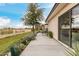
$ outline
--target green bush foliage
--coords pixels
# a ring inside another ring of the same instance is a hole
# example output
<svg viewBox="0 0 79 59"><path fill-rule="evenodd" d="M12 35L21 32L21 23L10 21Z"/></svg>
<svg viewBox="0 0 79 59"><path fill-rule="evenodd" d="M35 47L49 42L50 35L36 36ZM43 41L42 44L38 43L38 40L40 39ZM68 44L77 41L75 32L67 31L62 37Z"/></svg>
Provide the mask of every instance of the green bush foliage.
<svg viewBox="0 0 79 59"><path fill-rule="evenodd" d="M17 47L13 47L15 46L11 47L10 51L11 49L11 56L19 56L21 52L21 50Z"/></svg>
<svg viewBox="0 0 79 59"><path fill-rule="evenodd" d="M22 43L25 45L27 45L27 43L25 39Z"/></svg>
<svg viewBox="0 0 79 59"><path fill-rule="evenodd" d="M51 38L53 38L53 33L50 31L48 31L48 36Z"/></svg>
<svg viewBox="0 0 79 59"><path fill-rule="evenodd" d="M21 50L22 52L25 48L27 46L21 43L20 46L19 50L20 48Z"/></svg>
<svg viewBox="0 0 79 59"><path fill-rule="evenodd" d="M35 38L36 34L32 34L30 35L26 37L25 36L25 40L29 41L34 40L35 40Z"/></svg>

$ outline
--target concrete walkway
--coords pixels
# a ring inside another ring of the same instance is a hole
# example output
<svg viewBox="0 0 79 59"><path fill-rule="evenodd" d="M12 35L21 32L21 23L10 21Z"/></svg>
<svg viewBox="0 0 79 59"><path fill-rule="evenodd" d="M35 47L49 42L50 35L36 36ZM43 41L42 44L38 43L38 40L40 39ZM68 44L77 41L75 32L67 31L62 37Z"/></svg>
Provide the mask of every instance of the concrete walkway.
<svg viewBox="0 0 79 59"><path fill-rule="evenodd" d="M55 40L53 39L48 38L48 37L41 33L38 33L36 37L36 40L32 41L25 49L22 53L21 56L65 56L65 47L63 46Z"/></svg>

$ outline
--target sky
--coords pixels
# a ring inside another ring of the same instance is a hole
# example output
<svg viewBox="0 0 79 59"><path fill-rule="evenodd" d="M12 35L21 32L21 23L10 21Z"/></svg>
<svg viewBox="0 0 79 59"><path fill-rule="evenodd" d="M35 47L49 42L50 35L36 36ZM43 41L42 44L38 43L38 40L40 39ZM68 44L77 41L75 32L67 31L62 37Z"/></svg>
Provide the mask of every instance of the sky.
<svg viewBox="0 0 79 59"><path fill-rule="evenodd" d="M21 19L24 15L27 10L28 6L29 3L0 3L0 28L8 27L17 28L23 28L27 27L24 25L22 20ZM39 4L41 8L44 8L44 11L43 11L45 19L43 19L45 20L41 22L44 23L44 22L52 8L54 4L50 3L42 3L40 4Z"/></svg>

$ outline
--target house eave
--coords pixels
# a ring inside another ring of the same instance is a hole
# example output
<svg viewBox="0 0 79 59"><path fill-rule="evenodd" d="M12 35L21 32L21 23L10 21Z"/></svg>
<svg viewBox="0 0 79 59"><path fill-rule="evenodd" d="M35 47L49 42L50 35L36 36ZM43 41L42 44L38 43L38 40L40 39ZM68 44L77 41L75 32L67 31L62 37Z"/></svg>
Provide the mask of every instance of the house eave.
<svg viewBox="0 0 79 59"><path fill-rule="evenodd" d="M60 3L55 3L52 9L46 19L45 21L46 23L49 17L54 11L59 4Z"/></svg>

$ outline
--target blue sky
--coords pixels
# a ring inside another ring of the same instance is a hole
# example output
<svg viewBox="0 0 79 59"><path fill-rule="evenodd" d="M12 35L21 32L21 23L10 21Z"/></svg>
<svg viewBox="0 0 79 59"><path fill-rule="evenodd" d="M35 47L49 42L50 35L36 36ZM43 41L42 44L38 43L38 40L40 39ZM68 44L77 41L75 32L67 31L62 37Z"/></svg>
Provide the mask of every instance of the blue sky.
<svg viewBox="0 0 79 59"><path fill-rule="evenodd" d="M1 3L0 6L0 28L3 27L7 27L5 26L10 27L23 27L24 26L21 19L26 11L27 11L28 3L13 3L5 4ZM44 8L44 17L46 18L48 15L50 11L54 4L48 3L41 3L40 6L42 8Z"/></svg>

